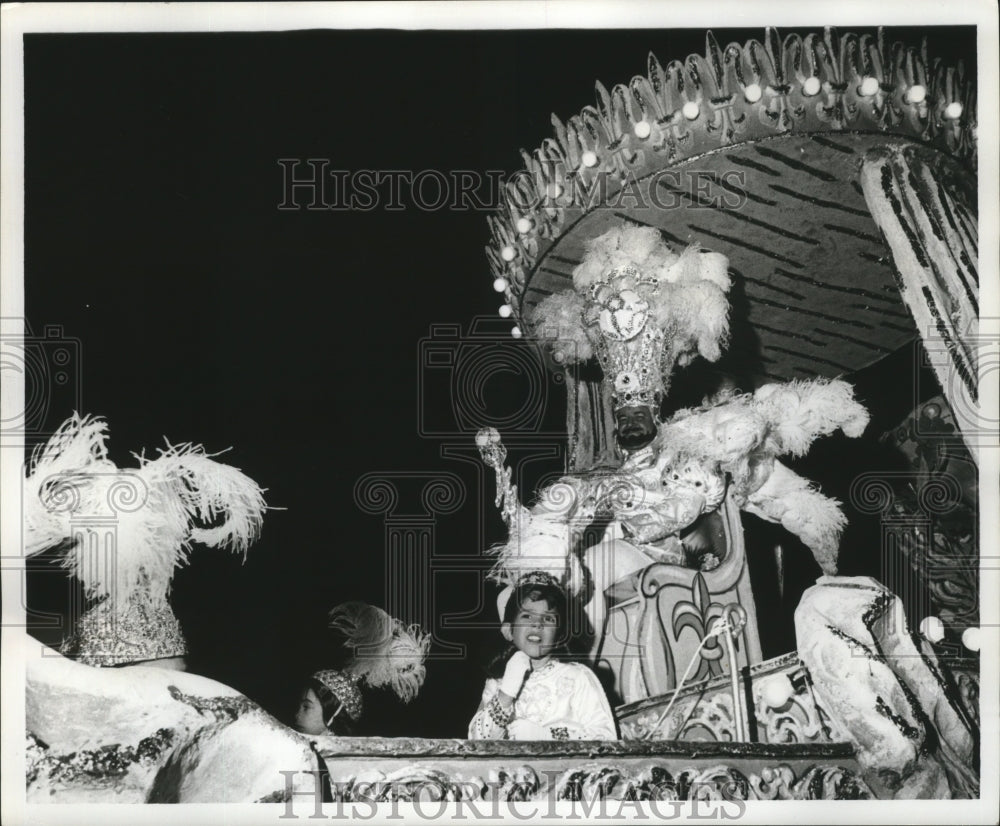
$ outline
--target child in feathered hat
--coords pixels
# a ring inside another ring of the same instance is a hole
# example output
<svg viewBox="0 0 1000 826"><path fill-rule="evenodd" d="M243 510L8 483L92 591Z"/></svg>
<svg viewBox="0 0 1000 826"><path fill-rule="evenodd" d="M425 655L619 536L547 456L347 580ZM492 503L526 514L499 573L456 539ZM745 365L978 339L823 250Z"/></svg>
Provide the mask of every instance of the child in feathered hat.
<svg viewBox="0 0 1000 826"><path fill-rule="evenodd" d="M330 628L344 635L346 645L353 648L352 656L343 668L322 670L314 673L304 687L294 719L294 727L302 734L352 736L363 713L362 686L375 688L389 686L405 704L414 699L423 683L426 673L424 662L432 639L416 625L407 626L380 609L360 602L349 602L336 607L329 613Z"/></svg>

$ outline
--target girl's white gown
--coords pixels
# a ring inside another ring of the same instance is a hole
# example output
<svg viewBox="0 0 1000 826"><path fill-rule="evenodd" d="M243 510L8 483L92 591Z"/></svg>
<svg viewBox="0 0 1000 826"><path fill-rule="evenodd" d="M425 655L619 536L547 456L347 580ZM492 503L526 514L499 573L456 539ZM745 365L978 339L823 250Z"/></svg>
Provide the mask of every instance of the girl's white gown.
<svg viewBox="0 0 1000 826"><path fill-rule="evenodd" d="M491 678L486 681L479 709L469 724L469 739L549 740L558 739L595 740L618 740L614 718L602 687L594 673L584 665L551 660L544 667L530 673L514 705L514 719L507 727L500 726L492 718L487 707L498 691L500 682Z"/></svg>

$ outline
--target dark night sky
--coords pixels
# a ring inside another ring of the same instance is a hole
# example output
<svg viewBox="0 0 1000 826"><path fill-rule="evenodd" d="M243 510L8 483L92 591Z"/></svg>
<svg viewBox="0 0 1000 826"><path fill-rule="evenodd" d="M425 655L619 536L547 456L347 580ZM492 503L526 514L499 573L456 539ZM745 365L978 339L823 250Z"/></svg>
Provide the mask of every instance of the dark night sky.
<svg viewBox="0 0 1000 826"><path fill-rule="evenodd" d="M113 460L128 466L130 451L154 451L164 438L232 449L226 458L267 488L272 511L245 565L231 555L202 548L176 577L173 604L188 636L190 669L235 686L281 717L306 672L331 662L323 629L326 610L347 598L386 604L385 520L362 511L354 500L354 486L365 473L456 474L467 488L465 505L435 523L434 555L474 555L504 535L492 505L492 479L483 490L475 465L442 456L443 447L471 447L474 426L437 438L421 432L421 424L455 420L448 375L421 368L421 344L435 323L468 326L477 315L494 317L498 304L483 251L488 235L484 211L460 210L282 211L282 158L322 158L341 170L517 170L520 147L533 148L551 134L550 112L565 119L593 101L596 78L609 87L644 72L651 49L664 62L704 49L703 30L479 32L310 31L287 34L28 35L25 39L26 313L33 334L54 323L80 342L79 392L84 412L108 417ZM408 709L374 696L371 730L386 734L462 736L481 689L480 653L498 637L493 629L437 629L442 639L470 646L467 659L430 661L424 694ZM493 623L492 595L475 572L442 573L434 579L434 612L466 612ZM859 382L890 427L911 408L907 351ZM511 416L526 393L526 376L498 371L481 376L484 418ZM974 55L974 29L890 30L890 38L915 43L929 33L932 52L952 61ZM562 427L564 403L559 386L546 378L538 430L516 459L559 439L536 435ZM830 439L803 468L837 492L837 465L865 452ZM31 605L57 610L69 593L64 576L34 576L28 581ZM57 424L73 411L72 392L51 398L47 425ZM525 486L561 468L557 457L525 466ZM756 30L715 30L720 43L764 35ZM797 595L773 609L787 629ZM864 569L861 552L846 550L847 574ZM793 641L775 636L770 656L790 649ZM816 574L806 559L797 575L803 584ZM413 513L418 503L403 498L398 512Z"/></svg>

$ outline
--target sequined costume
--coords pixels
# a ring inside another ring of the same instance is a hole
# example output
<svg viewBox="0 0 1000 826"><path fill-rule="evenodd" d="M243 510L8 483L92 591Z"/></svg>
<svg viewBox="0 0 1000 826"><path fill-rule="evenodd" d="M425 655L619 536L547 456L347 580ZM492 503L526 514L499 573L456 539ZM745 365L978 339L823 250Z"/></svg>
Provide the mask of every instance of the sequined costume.
<svg viewBox="0 0 1000 826"><path fill-rule="evenodd" d="M113 666L186 656L187 646L180 624L166 599L150 596L147 576L141 576L139 586L119 601L106 596L82 615L74 632L64 640L60 648L61 653L91 666Z"/></svg>
<svg viewBox="0 0 1000 826"><path fill-rule="evenodd" d="M613 740L618 738L613 715L601 685L591 670L582 664L550 660L547 664L529 675L513 707L513 714L506 713L495 700L501 682L491 678L486 681L480 705L469 726L468 739L555 740Z"/></svg>

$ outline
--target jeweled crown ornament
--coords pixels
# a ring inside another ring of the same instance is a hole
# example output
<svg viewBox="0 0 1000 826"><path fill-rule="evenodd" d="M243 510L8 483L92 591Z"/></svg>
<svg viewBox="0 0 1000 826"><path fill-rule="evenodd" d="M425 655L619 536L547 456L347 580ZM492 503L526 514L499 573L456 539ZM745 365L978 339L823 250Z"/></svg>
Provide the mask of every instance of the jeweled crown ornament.
<svg viewBox="0 0 1000 826"><path fill-rule="evenodd" d="M567 364L586 361L596 355L610 390L614 408L645 405L657 413L675 365L685 365L698 354L711 361L719 358L728 334L728 303L725 295L730 286L726 257L691 246L679 254L673 251L654 228L624 225L613 228L590 242L582 261L573 274L573 288L550 296L539 303L534 316L536 336L551 345L556 361Z"/></svg>
<svg viewBox="0 0 1000 826"><path fill-rule="evenodd" d="M648 301L636 291L640 285L651 287L655 293L657 285L655 279L644 278L635 267L627 266L612 270L604 280L591 285L589 299L600 308L598 318L597 356L607 377L612 381L612 393L616 407L642 404L658 410L662 398L662 379L656 367L663 349L663 331L650 322L650 307Z"/></svg>
<svg viewBox="0 0 1000 826"><path fill-rule="evenodd" d="M521 575L516 582L502 589L497 597L497 609L499 620L505 621L506 610L510 600L516 588L529 588L534 585L549 588L563 588L562 582L550 573L543 571L530 571Z"/></svg>
<svg viewBox="0 0 1000 826"><path fill-rule="evenodd" d="M605 338L621 341L626 341L634 337L643 330L649 318L649 304L635 290L641 284L655 288L658 284L654 279L644 278L635 267L627 266L612 270L603 281L592 284L590 290L590 299L602 308L598 319L601 332Z"/></svg>
<svg viewBox="0 0 1000 826"><path fill-rule="evenodd" d="M318 671L312 677L343 706L344 713L353 721L359 720L363 712L363 696L360 689L361 678L356 675L333 669ZM321 701L327 700L320 694Z"/></svg>

